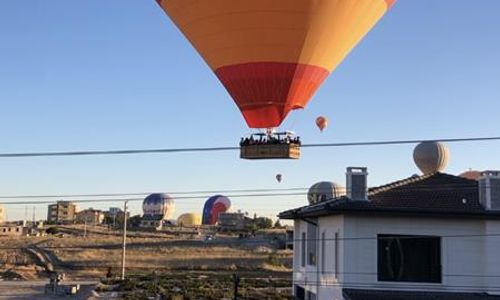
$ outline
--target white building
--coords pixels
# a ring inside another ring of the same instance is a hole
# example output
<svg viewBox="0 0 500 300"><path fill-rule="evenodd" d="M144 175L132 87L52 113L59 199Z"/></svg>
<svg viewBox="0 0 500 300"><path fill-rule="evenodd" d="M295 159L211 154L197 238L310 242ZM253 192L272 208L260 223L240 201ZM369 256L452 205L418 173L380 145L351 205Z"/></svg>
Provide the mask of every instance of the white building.
<svg viewBox="0 0 500 300"><path fill-rule="evenodd" d="M293 263L294 294L296 299L321 300L423 300L500 299L500 172L484 172L479 182L441 173L413 177L376 188L367 189L367 173L365 168L349 168L347 174L347 195L315 204L280 213L280 218L294 220L295 241Z"/></svg>

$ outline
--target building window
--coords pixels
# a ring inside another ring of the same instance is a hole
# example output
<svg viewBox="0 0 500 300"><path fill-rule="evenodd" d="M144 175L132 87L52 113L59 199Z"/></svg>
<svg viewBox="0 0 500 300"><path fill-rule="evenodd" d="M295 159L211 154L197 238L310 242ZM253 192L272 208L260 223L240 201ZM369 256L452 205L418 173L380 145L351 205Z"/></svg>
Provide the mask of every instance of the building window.
<svg viewBox="0 0 500 300"><path fill-rule="evenodd" d="M310 265L315 266L317 262L317 238L318 240L317 233L317 226L314 225L308 222L307 227L307 261L308 265Z"/></svg>
<svg viewBox="0 0 500 300"><path fill-rule="evenodd" d="M325 274L326 272L326 236L326 232L322 232L321 239L321 270L322 274Z"/></svg>
<svg viewBox="0 0 500 300"><path fill-rule="evenodd" d="M378 235L378 281L410 282L442 283L441 264L441 239L437 237L396 235Z"/></svg>
<svg viewBox="0 0 500 300"><path fill-rule="evenodd" d="M315 293L308 291L307 294L307 300L316 300L317 298Z"/></svg>
<svg viewBox="0 0 500 300"><path fill-rule="evenodd" d="M295 285L295 290L294 294L295 298L293 299L300 300L305 300L305 289L302 287L298 285Z"/></svg>
<svg viewBox="0 0 500 300"><path fill-rule="evenodd" d="M335 278L338 278L339 266L339 233L337 232L335 233L334 244L334 264L335 264L334 268L334 272Z"/></svg>
<svg viewBox="0 0 500 300"><path fill-rule="evenodd" d="M305 267L306 257L306 233L304 232L302 232L301 239L301 248L300 246L301 252L301 266L304 267Z"/></svg>

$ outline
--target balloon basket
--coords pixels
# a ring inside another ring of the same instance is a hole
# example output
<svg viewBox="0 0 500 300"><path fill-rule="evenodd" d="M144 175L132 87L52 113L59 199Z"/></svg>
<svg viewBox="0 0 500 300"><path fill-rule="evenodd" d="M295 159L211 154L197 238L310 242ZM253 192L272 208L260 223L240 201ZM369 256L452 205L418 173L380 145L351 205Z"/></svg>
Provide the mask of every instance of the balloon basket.
<svg viewBox="0 0 500 300"><path fill-rule="evenodd" d="M242 139L240 143L240 158L245 159L257 160L260 159L299 159L301 152L301 145L300 138L296 137L293 133L285 132L286 133L258 134L253 134L250 138Z"/></svg>

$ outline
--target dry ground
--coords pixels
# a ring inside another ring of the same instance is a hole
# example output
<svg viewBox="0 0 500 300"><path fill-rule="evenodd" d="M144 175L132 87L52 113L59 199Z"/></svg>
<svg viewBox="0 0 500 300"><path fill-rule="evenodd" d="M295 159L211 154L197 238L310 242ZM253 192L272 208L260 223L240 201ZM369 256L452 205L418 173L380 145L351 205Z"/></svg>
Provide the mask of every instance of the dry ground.
<svg viewBox="0 0 500 300"><path fill-rule="evenodd" d="M290 272L292 251L284 250L274 251L272 240L260 239L241 239L229 236L221 236L213 241L205 242L202 236L187 234L175 234L131 232L127 240L127 270L132 273L147 273L155 270L224 270L228 271L239 270L272 270L284 272ZM0 238L0 276L8 270L11 277L19 273L19 279L31 279L44 276L43 268L39 261L23 249L31 245L36 245L53 265L56 271L63 271L73 278L93 278L102 276L111 270L114 275L119 273L121 263L122 245L121 233L101 228L87 228L87 235L83 238L83 228L76 226L62 228L65 235L41 237Z"/></svg>

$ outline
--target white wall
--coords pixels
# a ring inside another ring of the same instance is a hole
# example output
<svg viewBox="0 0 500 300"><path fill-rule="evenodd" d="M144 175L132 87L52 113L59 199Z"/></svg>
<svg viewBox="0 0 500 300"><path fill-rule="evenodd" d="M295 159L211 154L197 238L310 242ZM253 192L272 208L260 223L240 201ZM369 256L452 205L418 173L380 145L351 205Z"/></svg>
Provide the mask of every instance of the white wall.
<svg viewBox="0 0 500 300"><path fill-rule="evenodd" d="M345 284L355 286L364 285L368 288L395 288L413 290L459 291L482 291L483 281L482 275L484 274L483 261L484 237L462 237L466 235L482 235L484 231L484 222L476 220L464 220L392 217L359 217L351 216L346 218L345 225L346 237L362 237L367 239L352 240L346 242L346 271ZM417 235L441 236L442 266L443 282L438 284L414 283L400 283L396 282L386 283L377 281L377 234Z"/></svg>
<svg viewBox="0 0 500 300"><path fill-rule="evenodd" d="M305 268L300 267L301 232L307 232L307 223L297 220L295 224L294 267L294 282L319 295L318 300L342 299L340 288L384 289L416 290L458 292L500 292L500 274L500 237L484 236L485 235L500 234L500 221L467 220L461 219L437 218L384 217L364 215L352 216L333 216L323 217L318 220L319 228L318 238L321 239L321 234L324 230L328 240L326 244L326 274L321 274L322 260L321 247L321 241L318 241L318 260L317 267L309 266ZM442 236L442 283L437 283L377 282L377 238L377 234L414 235ZM336 231L340 234L338 278L334 277L334 237ZM316 273L319 269L319 282L321 286L318 291L316 285L317 280ZM464 237L464 235L476 235L476 237Z"/></svg>
<svg viewBox="0 0 500 300"><path fill-rule="evenodd" d="M343 216L333 216L331 217L318 219L317 248L318 249L316 266L311 266L307 264L307 251L306 254L306 268L301 267L301 238L302 232L307 233L307 222L299 220L295 221L294 236L295 234L294 255L294 283L303 287L308 291L314 292L319 299L339 300L343 299L341 288L338 283L342 281L342 270L344 262L343 243L342 239L344 218ZM335 269L335 233L338 233L339 240L338 251L339 249L338 258L339 263L337 278L334 273ZM326 260L324 264L325 268L325 273L322 269L322 242L321 240L323 231L325 234L325 256Z"/></svg>
<svg viewBox="0 0 500 300"><path fill-rule="evenodd" d="M500 221L485 221L485 233L486 237L483 258L484 256L484 271L486 276L484 279L484 283L488 288L488 293L500 295Z"/></svg>

